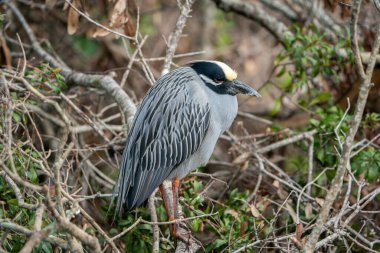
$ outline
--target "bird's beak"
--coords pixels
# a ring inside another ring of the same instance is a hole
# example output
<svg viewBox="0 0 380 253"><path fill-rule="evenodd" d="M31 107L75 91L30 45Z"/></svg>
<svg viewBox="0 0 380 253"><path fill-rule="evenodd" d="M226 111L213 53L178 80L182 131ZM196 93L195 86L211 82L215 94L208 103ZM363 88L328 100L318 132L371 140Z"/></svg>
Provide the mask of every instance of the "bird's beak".
<svg viewBox="0 0 380 253"><path fill-rule="evenodd" d="M244 83L237 80L233 80L234 88L235 90L236 88L237 93L244 94L251 96L261 97L261 95L254 89L248 85Z"/></svg>

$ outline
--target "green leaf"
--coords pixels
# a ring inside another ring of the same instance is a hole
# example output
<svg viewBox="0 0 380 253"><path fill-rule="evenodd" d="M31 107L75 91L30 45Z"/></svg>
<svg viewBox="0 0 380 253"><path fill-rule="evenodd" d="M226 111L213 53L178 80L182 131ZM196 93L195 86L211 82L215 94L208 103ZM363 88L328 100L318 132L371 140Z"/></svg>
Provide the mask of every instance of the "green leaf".
<svg viewBox="0 0 380 253"><path fill-rule="evenodd" d="M316 157L317 155L318 160L320 160L323 164L325 161L325 151L322 149L318 149L317 152Z"/></svg>
<svg viewBox="0 0 380 253"><path fill-rule="evenodd" d="M22 118L21 117L18 113L14 112L12 116L13 120L17 123L20 123Z"/></svg>
<svg viewBox="0 0 380 253"><path fill-rule="evenodd" d="M331 93L329 92L322 92L314 98L310 103L310 105L314 105L320 103L328 101L331 99Z"/></svg>
<svg viewBox="0 0 380 253"><path fill-rule="evenodd" d="M218 248L226 244L227 242L227 240L223 239L217 239L214 244L214 247L217 248Z"/></svg>
<svg viewBox="0 0 380 253"><path fill-rule="evenodd" d="M311 118L309 121L309 123L315 127L318 127L319 126L321 122L318 120Z"/></svg>
<svg viewBox="0 0 380 253"><path fill-rule="evenodd" d="M275 100L274 105L271 111L271 116L276 116L278 113L281 107L282 99L281 95L280 97L279 97Z"/></svg>
<svg viewBox="0 0 380 253"><path fill-rule="evenodd" d="M192 222L192 227L194 231L198 232L200 229L202 223L201 219L194 219Z"/></svg>
<svg viewBox="0 0 380 253"><path fill-rule="evenodd" d="M203 182L199 181L194 180L193 183L193 187L195 192L199 192L201 191L203 187L202 188L202 183Z"/></svg>
<svg viewBox="0 0 380 253"><path fill-rule="evenodd" d="M141 224L137 226L139 230L144 230L151 231L152 230L152 226L148 224Z"/></svg>
<svg viewBox="0 0 380 253"><path fill-rule="evenodd" d="M286 66L283 66L279 72L276 76L277 77L281 77L286 71Z"/></svg>
<svg viewBox="0 0 380 253"><path fill-rule="evenodd" d="M99 41L98 43L95 39L89 38L88 38L85 36L72 36L73 45L76 50L84 57L88 58L96 56L100 51L99 48L100 48Z"/></svg>
<svg viewBox="0 0 380 253"><path fill-rule="evenodd" d="M361 151L356 157L355 156L351 165L352 169L356 175L359 175L364 173L366 179L370 183L374 182L378 179L379 175L380 167L380 151L376 150L372 148L367 148L369 149Z"/></svg>
<svg viewBox="0 0 380 253"><path fill-rule="evenodd" d="M118 222L118 226L126 226L131 224L131 222L127 220L119 220Z"/></svg>
<svg viewBox="0 0 380 253"><path fill-rule="evenodd" d="M279 85L281 89L288 92L292 90L293 84L293 79L290 72L288 71L286 71L286 72L282 74L280 78L278 78L277 82Z"/></svg>
<svg viewBox="0 0 380 253"><path fill-rule="evenodd" d="M35 169L34 168L30 168L30 170L28 172L28 177L32 183L33 183L37 184L38 182L38 175Z"/></svg>
<svg viewBox="0 0 380 253"><path fill-rule="evenodd" d="M53 251L53 249L50 243L45 242L41 242L41 250L42 248L43 252L48 253L52 253Z"/></svg>
<svg viewBox="0 0 380 253"><path fill-rule="evenodd" d="M48 84L48 85L55 93L60 94L61 92L61 90L57 85L53 84Z"/></svg>
<svg viewBox="0 0 380 253"><path fill-rule="evenodd" d="M17 199L13 198L15 199L11 199L7 201L7 204L15 206L18 206L18 202Z"/></svg>
<svg viewBox="0 0 380 253"><path fill-rule="evenodd" d="M379 168L376 166L372 166L370 167L369 167L366 175L366 179L367 179L369 183L372 183L376 181L379 175Z"/></svg>
<svg viewBox="0 0 380 253"><path fill-rule="evenodd" d="M120 232L115 228L111 228L109 231L109 234L112 235L116 235Z"/></svg>

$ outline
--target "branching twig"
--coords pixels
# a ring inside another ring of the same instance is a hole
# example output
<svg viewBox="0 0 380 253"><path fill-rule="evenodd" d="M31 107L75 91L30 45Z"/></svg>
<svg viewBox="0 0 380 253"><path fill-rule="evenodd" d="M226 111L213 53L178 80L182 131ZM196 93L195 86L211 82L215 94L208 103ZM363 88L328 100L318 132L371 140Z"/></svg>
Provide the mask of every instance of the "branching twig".
<svg viewBox="0 0 380 253"><path fill-rule="evenodd" d="M155 195L157 191L154 191L150 197L149 198L148 203L151 220L153 222L157 222L157 216L155 202ZM153 226L153 247L152 252L155 253L159 253L159 240L160 242L159 235L159 228L157 224L156 224L154 225Z"/></svg>
<svg viewBox="0 0 380 253"><path fill-rule="evenodd" d="M141 222L142 218L140 216L133 224L123 231L110 239L113 241L117 239L120 238L129 232L133 229Z"/></svg>
<svg viewBox="0 0 380 253"><path fill-rule="evenodd" d="M354 138L360 124L371 85L372 87L371 81L372 75L376 60L376 56L378 52L380 44L380 25L377 26L375 40L373 46L370 61L367 67L366 73L364 73L364 68L360 59L358 48L358 43L356 34L356 30L360 7L362 0L354 0L351 23L351 34L352 32L351 43L355 56L355 62L361 77L362 81L354 114L349 131L343 145L343 149L336 173L329 190L325 198L324 204L320 212L314 228L304 248L304 252L313 252L323 227L327 220L330 212L331 207L341 189L341 187L348 163L350 162L350 155Z"/></svg>
<svg viewBox="0 0 380 253"><path fill-rule="evenodd" d="M259 23L264 27L272 34L283 44L285 40L285 37L293 34L287 27L284 23L277 19L272 15L271 15L265 10L256 2L251 2L240 0L212 0L217 6L217 7L226 12L233 12ZM360 54L364 63L368 64L370 62L369 59L368 53L364 52ZM337 53L343 57L347 57L346 51L339 49ZM377 63L380 63L380 55L377 55L376 60ZM332 26L331 27L334 31L338 28L334 25ZM329 24L331 24L331 20L324 20ZM302 3L306 3L303 0Z"/></svg>
<svg viewBox="0 0 380 253"><path fill-rule="evenodd" d="M24 199L19 188L15 182L3 171L0 171L0 175L2 176L12 189L15 195L18 202L18 204L20 207L32 210L34 210L38 208L39 204L31 204L25 203Z"/></svg>
<svg viewBox="0 0 380 253"><path fill-rule="evenodd" d="M250 19L260 23L262 25L277 38L282 42L284 37L292 34L289 29L285 25L285 24L281 22L272 16L267 13L263 8L256 3L239 0L212 0L217 6L219 8L227 12L231 11L246 17Z"/></svg>
<svg viewBox="0 0 380 253"><path fill-rule="evenodd" d="M54 217L58 221L59 227L60 227L75 237L88 246L91 250L91 252L101 253L102 252L100 247L99 242L96 238L88 234L84 231L72 223L66 218L60 215L58 211L56 209L49 195L49 191L47 187L46 186L45 191L47 194L46 202L48 208Z"/></svg>
<svg viewBox="0 0 380 253"><path fill-rule="evenodd" d="M317 133L317 130L310 130L312 131L302 133L298 135L296 135L287 139L282 140L272 144L256 150L256 152L262 154L287 145L300 141L300 140L312 137L313 135Z"/></svg>
<svg viewBox="0 0 380 253"><path fill-rule="evenodd" d="M66 78L66 82L69 84L95 88L100 88L104 90L117 102L121 109L128 119L128 123L131 123L134 115L136 111L136 107L131 99L111 76L85 74L73 71L67 66L53 57L42 48L32 30L22 14L18 9L12 2L8 0L6 3L18 19L28 36L32 44L33 50L45 60L57 68L61 68L62 75Z"/></svg>
<svg viewBox="0 0 380 253"><path fill-rule="evenodd" d="M195 0L185 0L185 3L180 7L181 11L181 13L177 21L175 30L173 32L170 36L168 42L164 64L162 72L161 71L161 76L162 76L169 72L173 57L179 41L181 35L187 19L188 18L191 11L192 4L193 4Z"/></svg>
<svg viewBox="0 0 380 253"><path fill-rule="evenodd" d="M0 220L0 228L8 230L11 230L25 235L29 237L30 237L33 235L33 231L30 230L22 226L12 222L4 220ZM50 236L43 239L45 240L64 249L70 249L69 245L68 245L67 241L64 240L60 238L54 236Z"/></svg>

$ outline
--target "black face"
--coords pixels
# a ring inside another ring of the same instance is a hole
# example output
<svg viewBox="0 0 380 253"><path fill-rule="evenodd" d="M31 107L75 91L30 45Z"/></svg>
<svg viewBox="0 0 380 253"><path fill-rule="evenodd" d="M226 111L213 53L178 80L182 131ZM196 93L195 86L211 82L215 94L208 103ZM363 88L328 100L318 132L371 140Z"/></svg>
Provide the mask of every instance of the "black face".
<svg viewBox="0 0 380 253"><path fill-rule="evenodd" d="M191 62L188 66L195 70L204 82L206 86L215 92L219 94L225 94L229 95L234 96L238 94L247 94L245 95L260 97L260 94L254 89L248 85L241 82L235 79L233 80L227 80L224 72L222 68L217 64L212 62L202 61L197 62Z"/></svg>
<svg viewBox="0 0 380 253"><path fill-rule="evenodd" d="M214 63L205 61L202 61L198 62L193 62L188 65L195 70L199 75L203 75L207 77L217 83L220 83L226 81L225 75L221 67Z"/></svg>

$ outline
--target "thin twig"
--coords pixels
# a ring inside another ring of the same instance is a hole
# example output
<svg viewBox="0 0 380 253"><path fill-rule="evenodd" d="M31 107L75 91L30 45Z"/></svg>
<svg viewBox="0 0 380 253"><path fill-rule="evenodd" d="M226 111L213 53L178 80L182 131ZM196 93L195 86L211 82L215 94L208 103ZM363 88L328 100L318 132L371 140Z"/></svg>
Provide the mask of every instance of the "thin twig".
<svg viewBox="0 0 380 253"><path fill-rule="evenodd" d="M312 136L309 137L308 148L308 183L310 183L313 179L313 168L314 158L313 160L314 154L314 137ZM311 183L307 188L306 193L309 195L311 195L311 185L312 187Z"/></svg>
<svg viewBox="0 0 380 253"><path fill-rule="evenodd" d="M33 31L27 22L22 14L13 2L9 0L5 1L7 6L11 9L20 22L26 33L31 41L33 50L45 60L55 67L61 69L61 73L66 79L67 84L85 86L85 87L100 88L106 91L118 104L123 112L126 116L128 120L130 126L134 115L136 111L136 107L129 96L125 92L119 85L111 76L95 75L86 74L73 71L67 66L63 63L59 61L52 56L43 49L39 43Z"/></svg>
<svg viewBox="0 0 380 253"><path fill-rule="evenodd" d="M356 54L355 58L355 62L362 79L362 82L360 86L359 96L356 105L355 110L348 134L343 146L341 157L339 161L336 173L329 190L326 195L324 203L314 227L305 245L303 252L309 253L314 252L315 246L321 233L322 229L328 218L332 205L341 189L346 169L350 160L350 155L354 139L360 124L367 99L371 86L372 86L371 81L373 71L376 61L376 56L378 52L380 44L380 25L379 23L376 29L375 41L373 45L370 60L365 75L364 72L364 68L360 59ZM356 32L357 23L362 0L355 0L353 4L351 31L352 34L351 39L352 50L358 54L358 44Z"/></svg>
<svg viewBox="0 0 380 253"><path fill-rule="evenodd" d="M169 37L163 68L161 73L161 77L162 76L166 74L170 71L170 68L174 54L181 36L183 29L185 26L187 18L188 18L191 11L192 4L193 4L195 0L185 0L185 3L180 7L181 9L181 13L177 21L175 30L173 32Z"/></svg>
<svg viewBox="0 0 380 253"><path fill-rule="evenodd" d="M301 140L310 138L311 137L317 133L317 130L310 130L312 131L305 132L277 142L266 146L262 148L257 149L256 152L262 154L287 145L297 142Z"/></svg>
<svg viewBox="0 0 380 253"><path fill-rule="evenodd" d="M34 210L38 208L39 206L39 204L38 203L34 204L25 203L24 198L23 198L20 190L16 183L3 171L0 171L0 174L5 180L12 189L16 197L18 204L21 208L25 208L27 209Z"/></svg>
<svg viewBox="0 0 380 253"><path fill-rule="evenodd" d="M117 239L120 238L129 232L133 229L141 222L142 218L140 216L133 224L123 231L110 239L113 241Z"/></svg>
<svg viewBox="0 0 380 253"><path fill-rule="evenodd" d="M100 246L99 241L94 237L88 234L84 231L72 223L66 218L60 215L58 211L56 209L49 195L49 191L47 187L45 185L45 192L47 193L47 197L46 200L47 206L50 211L56 219L57 220L60 227L78 239L85 244L88 245L92 252L100 253L102 252Z"/></svg>
<svg viewBox="0 0 380 253"><path fill-rule="evenodd" d="M149 210L152 222L156 222L158 221L157 216L155 202L155 195L157 191L154 191L149 198L148 202ZM158 225L154 223L153 228L153 243L152 252L155 253L159 253L159 240L160 242L159 235L160 229Z"/></svg>

